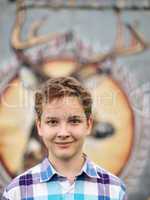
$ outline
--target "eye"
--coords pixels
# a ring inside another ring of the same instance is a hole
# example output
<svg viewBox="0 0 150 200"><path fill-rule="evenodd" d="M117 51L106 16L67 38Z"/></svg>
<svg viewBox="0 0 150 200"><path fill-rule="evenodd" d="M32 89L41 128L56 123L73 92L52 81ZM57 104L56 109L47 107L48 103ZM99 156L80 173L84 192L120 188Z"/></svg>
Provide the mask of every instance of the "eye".
<svg viewBox="0 0 150 200"><path fill-rule="evenodd" d="M59 123L58 122L57 120L52 120L54 119L46 121L46 125L47 124L50 126L55 126Z"/></svg>
<svg viewBox="0 0 150 200"><path fill-rule="evenodd" d="M73 125L77 125L81 123L81 120L79 119L70 119L69 122Z"/></svg>

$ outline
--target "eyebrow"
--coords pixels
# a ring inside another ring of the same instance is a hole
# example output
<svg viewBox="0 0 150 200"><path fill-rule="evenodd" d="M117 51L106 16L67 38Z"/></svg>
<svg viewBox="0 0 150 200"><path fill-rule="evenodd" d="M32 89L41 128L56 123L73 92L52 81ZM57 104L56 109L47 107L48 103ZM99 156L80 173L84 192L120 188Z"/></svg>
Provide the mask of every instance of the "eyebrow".
<svg viewBox="0 0 150 200"><path fill-rule="evenodd" d="M79 119L84 118L83 116L79 115L71 115L67 117L69 118L67 119L74 119L79 118L77 119L81 118ZM45 119L47 120L54 119L52 120L56 119L54 120L59 119L59 117L53 116L46 116Z"/></svg>
<svg viewBox="0 0 150 200"><path fill-rule="evenodd" d="M83 118L83 116L79 115L71 115L73 116L69 116L69 118Z"/></svg>
<svg viewBox="0 0 150 200"><path fill-rule="evenodd" d="M58 117L56 117L46 116L45 119L58 119Z"/></svg>

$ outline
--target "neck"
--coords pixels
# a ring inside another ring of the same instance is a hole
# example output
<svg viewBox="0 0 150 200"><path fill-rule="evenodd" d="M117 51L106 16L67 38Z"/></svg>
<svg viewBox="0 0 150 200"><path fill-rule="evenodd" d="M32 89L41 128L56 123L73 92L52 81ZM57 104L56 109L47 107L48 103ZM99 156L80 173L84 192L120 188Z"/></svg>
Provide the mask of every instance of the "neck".
<svg viewBox="0 0 150 200"><path fill-rule="evenodd" d="M78 175L82 168L84 163L85 159L83 154L80 154L73 158L66 160L55 159L49 155L49 160L57 172L61 175L68 178L68 179L72 179L75 178L76 175Z"/></svg>

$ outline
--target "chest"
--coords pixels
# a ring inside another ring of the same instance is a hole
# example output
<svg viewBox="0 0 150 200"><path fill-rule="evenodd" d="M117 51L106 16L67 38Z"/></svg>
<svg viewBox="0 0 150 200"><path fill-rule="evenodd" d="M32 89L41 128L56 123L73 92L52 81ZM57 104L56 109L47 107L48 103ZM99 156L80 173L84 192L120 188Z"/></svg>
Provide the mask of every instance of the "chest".
<svg viewBox="0 0 150 200"><path fill-rule="evenodd" d="M114 187L116 186L112 186L101 184L93 180L94 181L82 180L76 180L75 182L70 184L69 181L65 181L61 182L57 181L52 181L44 183L41 183L34 185L30 187L21 188L20 193L21 191L21 200L115 200L119 200L118 189Z"/></svg>

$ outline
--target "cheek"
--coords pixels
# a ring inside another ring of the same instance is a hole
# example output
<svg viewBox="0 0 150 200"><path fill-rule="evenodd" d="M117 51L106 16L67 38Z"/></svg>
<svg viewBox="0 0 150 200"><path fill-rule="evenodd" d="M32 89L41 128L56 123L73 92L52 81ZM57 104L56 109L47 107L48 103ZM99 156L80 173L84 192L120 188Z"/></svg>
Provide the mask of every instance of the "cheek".
<svg viewBox="0 0 150 200"><path fill-rule="evenodd" d="M80 139L85 138L87 130L86 127L77 127L73 129L73 135L76 139Z"/></svg>
<svg viewBox="0 0 150 200"><path fill-rule="evenodd" d="M46 139L49 139L53 137L54 133L55 132L51 130L48 126L45 126L41 128L41 134L42 132L41 137L42 137Z"/></svg>

